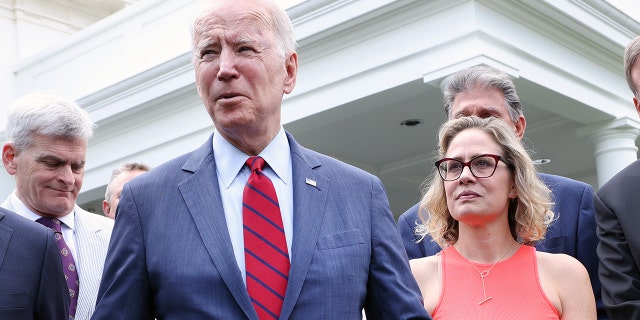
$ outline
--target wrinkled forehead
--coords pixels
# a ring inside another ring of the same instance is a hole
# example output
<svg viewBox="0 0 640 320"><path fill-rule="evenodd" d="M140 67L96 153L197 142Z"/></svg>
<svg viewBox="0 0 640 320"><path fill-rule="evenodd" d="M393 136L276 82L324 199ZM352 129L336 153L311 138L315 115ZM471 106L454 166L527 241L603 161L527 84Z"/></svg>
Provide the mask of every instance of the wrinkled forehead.
<svg viewBox="0 0 640 320"><path fill-rule="evenodd" d="M485 112L497 112L506 111L505 108L495 102L491 101L484 101L478 102L472 101L465 101L463 100L459 103L454 104L453 108L454 114L465 113L466 116L477 116L479 117L478 113Z"/></svg>
<svg viewBox="0 0 640 320"><path fill-rule="evenodd" d="M272 17L267 7L260 1L233 0L233 1L224 0L222 1L216 1L212 4L210 4L204 8L194 21L194 35L196 38L200 36L211 32L217 29L224 30L239 30L248 31L253 30L262 32L275 29Z"/></svg>
<svg viewBox="0 0 640 320"><path fill-rule="evenodd" d="M482 118L495 117L507 121L511 122L510 120L509 112L506 107L502 104L498 102L496 104L488 102L484 103L463 103L454 105L451 110L451 118L455 119L466 116L474 116Z"/></svg>

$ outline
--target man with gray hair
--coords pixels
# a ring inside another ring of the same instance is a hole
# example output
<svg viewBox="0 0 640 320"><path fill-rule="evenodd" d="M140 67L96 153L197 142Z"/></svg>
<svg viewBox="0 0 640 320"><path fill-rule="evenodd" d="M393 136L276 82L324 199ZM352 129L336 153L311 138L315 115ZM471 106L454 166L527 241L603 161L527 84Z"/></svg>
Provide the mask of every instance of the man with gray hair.
<svg viewBox="0 0 640 320"><path fill-rule="evenodd" d="M214 125L211 135L199 148L166 162L124 185L93 320L158 319L362 319L363 308L368 319L430 319L422 304L419 288L412 275L380 180L369 173L303 147L283 127L281 121L282 98L294 89L297 77L298 63L292 24L286 12L273 0L208 0L200 9L193 24L193 61L197 91Z"/></svg>
<svg viewBox="0 0 640 320"><path fill-rule="evenodd" d="M124 164L113 170L110 181L107 185L105 195L102 206L104 214L109 218L115 219L116 211L124 184L141 174L150 170L148 165L141 163L133 162Z"/></svg>
<svg viewBox="0 0 640 320"><path fill-rule="evenodd" d="M87 113L74 102L49 94L30 94L18 100L8 109L7 140L3 147L2 154L3 163L7 172L15 177L16 189L0 206L15 212L25 218L41 223L54 231L58 248L60 252L70 297L69 315L71 319L90 319L93 312L113 224L112 220L82 210L76 203L78 194L82 186L88 141L92 136L95 125Z"/></svg>

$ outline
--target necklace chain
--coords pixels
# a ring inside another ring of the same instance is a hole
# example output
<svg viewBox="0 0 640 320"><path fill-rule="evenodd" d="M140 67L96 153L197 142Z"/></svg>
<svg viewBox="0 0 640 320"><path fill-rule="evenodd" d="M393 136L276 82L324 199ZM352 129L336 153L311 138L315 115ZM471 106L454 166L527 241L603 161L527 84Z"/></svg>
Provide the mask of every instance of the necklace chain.
<svg viewBox="0 0 640 320"><path fill-rule="evenodd" d="M481 277L484 300L481 301L477 304L481 305L486 302L493 298L491 296L487 297L485 286L484 278L486 278L494 267L496 266L498 262L502 261L511 250L513 248L514 244L512 244L498 260L492 264L490 268L484 271L480 271L476 264L470 261L469 259L465 258L475 269Z"/></svg>

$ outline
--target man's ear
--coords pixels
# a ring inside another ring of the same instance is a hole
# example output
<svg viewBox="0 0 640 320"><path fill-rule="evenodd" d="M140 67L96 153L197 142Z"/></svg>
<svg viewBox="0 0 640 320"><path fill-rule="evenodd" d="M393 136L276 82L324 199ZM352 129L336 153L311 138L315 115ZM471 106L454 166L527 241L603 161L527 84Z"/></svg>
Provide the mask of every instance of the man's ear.
<svg viewBox="0 0 640 320"><path fill-rule="evenodd" d="M2 154L2 158L3 164L6 170L10 175L14 175L17 171L17 167L15 159L17 155L13 143L7 143L3 145Z"/></svg>
<svg viewBox="0 0 640 320"><path fill-rule="evenodd" d="M287 57L285 62L286 76L284 80L284 93L287 94L291 93L296 83L298 67L298 58L297 53L294 51L289 53L289 56Z"/></svg>
<svg viewBox="0 0 640 320"><path fill-rule="evenodd" d="M105 215L105 216L109 217L110 203L105 200L103 200L102 207L103 211Z"/></svg>

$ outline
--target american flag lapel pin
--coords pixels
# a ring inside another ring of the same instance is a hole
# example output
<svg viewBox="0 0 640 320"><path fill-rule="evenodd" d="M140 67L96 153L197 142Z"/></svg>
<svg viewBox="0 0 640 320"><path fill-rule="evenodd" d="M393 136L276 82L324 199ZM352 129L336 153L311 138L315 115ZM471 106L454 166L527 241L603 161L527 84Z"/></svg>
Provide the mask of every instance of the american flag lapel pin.
<svg viewBox="0 0 640 320"><path fill-rule="evenodd" d="M316 187L316 181L309 178L306 178L305 180L306 184Z"/></svg>

